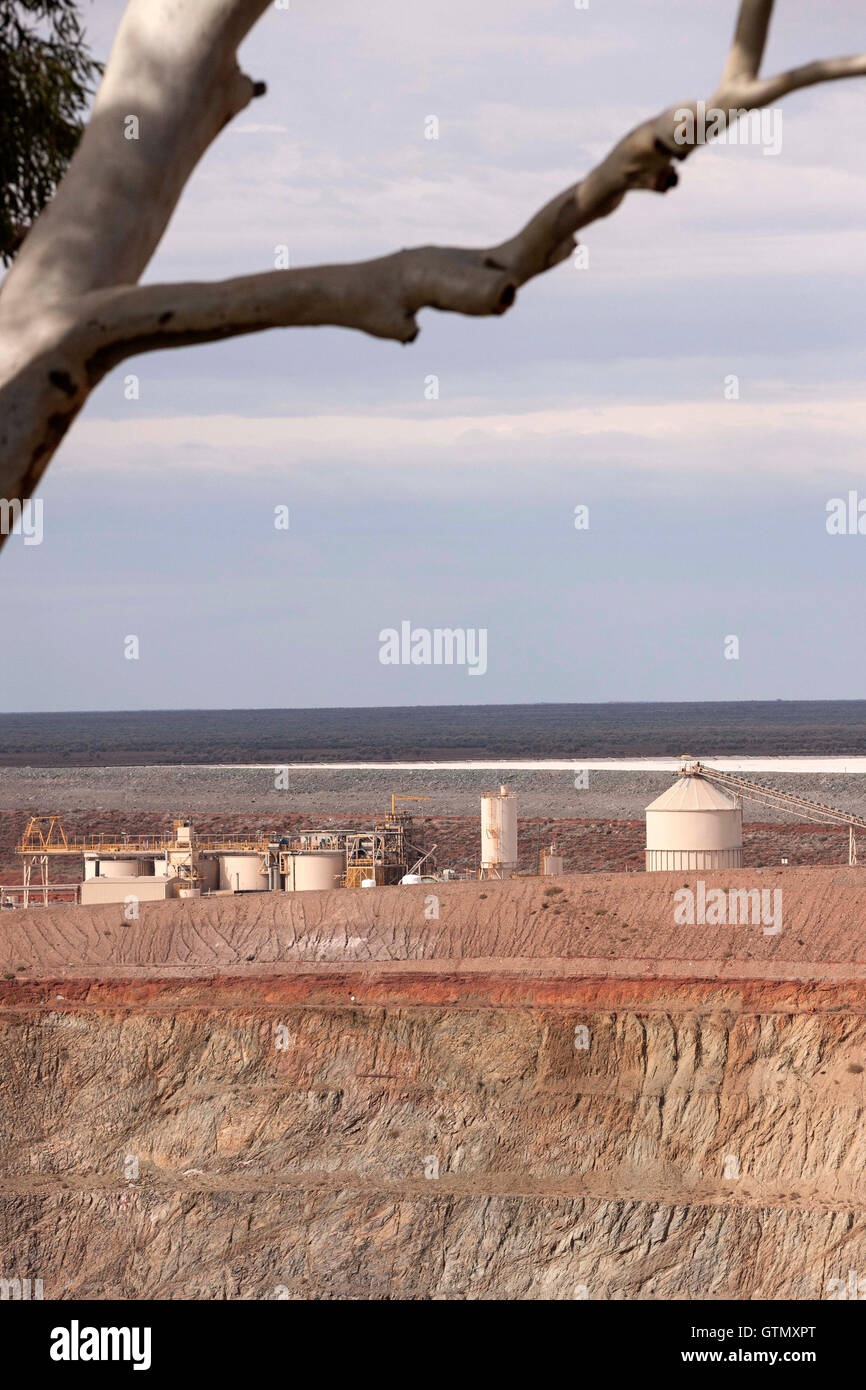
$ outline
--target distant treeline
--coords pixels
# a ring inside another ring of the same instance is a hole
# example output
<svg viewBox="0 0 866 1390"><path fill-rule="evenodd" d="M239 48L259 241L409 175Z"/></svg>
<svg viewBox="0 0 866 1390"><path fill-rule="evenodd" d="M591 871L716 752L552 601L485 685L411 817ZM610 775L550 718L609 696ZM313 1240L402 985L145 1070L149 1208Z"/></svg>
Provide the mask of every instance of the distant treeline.
<svg viewBox="0 0 866 1390"><path fill-rule="evenodd" d="M755 702L461 706L354 709L101 712L0 715L0 765L69 766L259 762L263 763L548 758L590 759L689 755L706 757L750 755L835 756L866 754L866 701L774 701Z"/></svg>

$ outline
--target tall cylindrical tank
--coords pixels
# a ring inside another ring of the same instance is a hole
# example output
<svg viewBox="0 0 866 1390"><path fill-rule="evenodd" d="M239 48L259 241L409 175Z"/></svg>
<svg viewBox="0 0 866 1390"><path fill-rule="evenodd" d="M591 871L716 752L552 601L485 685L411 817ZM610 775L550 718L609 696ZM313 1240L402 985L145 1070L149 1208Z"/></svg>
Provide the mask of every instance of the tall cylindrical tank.
<svg viewBox="0 0 866 1390"><path fill-rule="evenodd" d="M343 851L323 851L297 852L286 856L285 890L292 891L327 890L340 887L345 867L345 860Z"/></svg>
<svg viewBox="0 0 866 1390"><path fill-rule="evenodd" d="M481 871L496 874L517 868L517 796L502 785L498 794L485 794L481 800Z"/></svg>
<svg viewBox="0 0 866 1390"><path fill-rule="evenodd" d="M266 891L268 886L268 875L263 863L262 855L257 853L247 854L227 854L219 856L219 887L236 892L257 891Z"/></svg>
<svg viewBox="0 0 866 1390"><path fill-rule="evenodd" d="M697 774L680 775L677 782L646 808L646 871L701 869L708 870L741 867L743 860L742 837L742 810L739 804L724 791Z"/></svg>

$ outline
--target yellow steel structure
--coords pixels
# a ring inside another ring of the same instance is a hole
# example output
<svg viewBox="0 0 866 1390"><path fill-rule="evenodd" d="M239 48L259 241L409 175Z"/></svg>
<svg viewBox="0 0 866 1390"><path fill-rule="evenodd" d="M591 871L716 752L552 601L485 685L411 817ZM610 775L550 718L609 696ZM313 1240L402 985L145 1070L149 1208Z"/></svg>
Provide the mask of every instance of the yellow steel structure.
<svg viewBox="0 0 866 1390"><path fill-rule="evenodd" d="M411 842L413 822L409 813L397 810L397 802L428 801L430 797L424 797L392 793L390 815L382 823L377 823L372 831L347 834L346 839L346 869L345 882L347 887L360 887L365 880L381 885L396 885L408 871L410 863L414 862L423 851Z"/></svg>
<svg viewBox="0 0 866 1390"><path fill-rule="evenodd" d="M103 856L165 856L172 864L185 887L194 888L198 883L198 860L202 852L267 852L268 840L262 837L235 840L218 837L195 837L189 820L174 821L173 834L119 838L115 835L88 836L73 840L66 834L59 815L31 817L16 851L22 856L23 878L23 907L29 906L31 893L39 893L45 906L54 890L49 881L49 864L52 857L92 855ZM33 868L39 871L39 885L33 886Z"/></svg>
<svg viewBox="0 0 866 1390"><path fill-rule="evenodd" d="M91 836L76 840L69 839L63 829L59 816L47 817L32 817L24 834L16 849L17 853L24 855L50 854L55 855L80 855L85 853L122 854L146 854L184 847L190 843L169 835L119 838L109 835ZM268 838L229 839L218 837L195 837L192 843L199 851L265 851L268 846Z"/></svg>
<svg viewBox="0 0 866 1390"><path fill-rule="evenodd" d="M55 816L46 817L32 816L18 848L19 853L43 851L58 853L68 852L68 842L59 817Z"/></svg>
<svg viewBox="0 0 866 1390"><path fill-rule="evenodd" d="M394 818L398 813L396 807L397 802L420 801L430 801L430 797L401 794L396 794L392 793L391 800L391 814Z"/></svg>

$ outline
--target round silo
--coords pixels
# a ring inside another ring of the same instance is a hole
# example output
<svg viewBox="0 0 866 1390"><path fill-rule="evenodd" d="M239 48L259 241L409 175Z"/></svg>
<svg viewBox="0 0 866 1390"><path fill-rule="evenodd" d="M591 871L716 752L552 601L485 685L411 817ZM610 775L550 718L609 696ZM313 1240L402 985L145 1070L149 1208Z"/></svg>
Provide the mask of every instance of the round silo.
<svg viewBox="0 0 866 1390"><path fill-rule="evenodd" d="M322 851L296 852L286 857L285 891L329 890L340 887L345 867L345 860L343 851Z"/></svg>
<svg viewBox="0 0 866 1390"><path fill-rule="evenodd" d="M487 794L481 798L481 872L489 876L500 877L517 868L517 796L502 785L498 794Z"/></svg>
<svg viewBox="0 0 866 1390"><path fill-rule="evenodd" d="M707 870L742 867L742 807L727 793L697 774L686 774L646 808L646 871L701 869Z"/></svg>

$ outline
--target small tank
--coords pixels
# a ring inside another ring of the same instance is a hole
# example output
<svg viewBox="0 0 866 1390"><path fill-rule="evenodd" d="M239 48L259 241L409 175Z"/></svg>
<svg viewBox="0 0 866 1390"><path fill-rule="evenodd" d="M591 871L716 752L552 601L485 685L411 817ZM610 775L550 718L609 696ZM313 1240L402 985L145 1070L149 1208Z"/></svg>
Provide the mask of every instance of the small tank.
<svg viewBox="0 0 866 1390"><path fill-rule="evenodd" d="M152 874L152 861L140 861L135 858L128 859L112 858L100 858L98 862L98 875L103 878L120 878L137 877L147 873L149 869L143 866L147 864Z"/></svg>
<svg viewBox="0 0 866 1390"><path fill-rule="evenodd" d="M345 858L342 850L311 850L296 852L286 857L285 887L286 891L329 890L340 887L345 867Z"/></svg>

